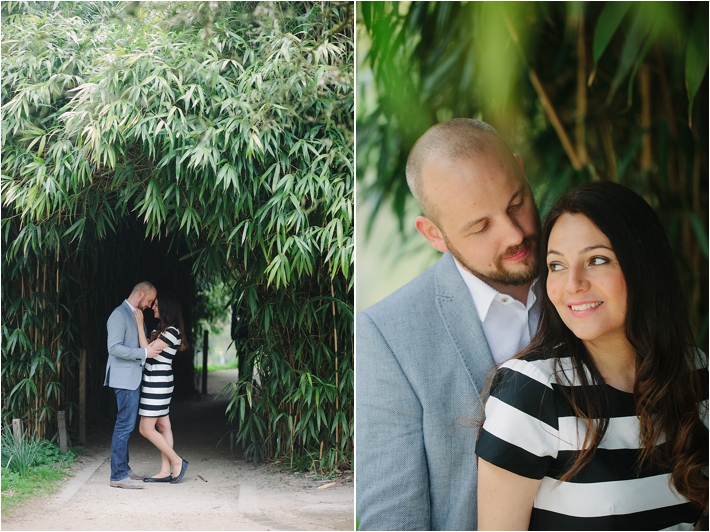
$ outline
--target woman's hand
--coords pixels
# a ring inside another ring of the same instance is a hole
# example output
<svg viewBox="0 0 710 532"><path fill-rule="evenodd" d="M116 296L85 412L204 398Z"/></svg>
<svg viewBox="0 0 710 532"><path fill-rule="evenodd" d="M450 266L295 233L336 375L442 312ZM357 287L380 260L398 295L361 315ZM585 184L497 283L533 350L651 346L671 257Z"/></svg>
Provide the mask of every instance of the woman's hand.
<svg viewBox="0 0 710 532"><path fill-rule="evenodd" d="M134 316L139 327L140 328L141 328L144 322L144 316L142 310L135 308L133 311Z"/></svg>
<svg viewBox="0 0 710 532"><path fill-rule="evenodd" d="M148 343L147 346L147 358L154 358L158 356L161 352L161 349L159 349L155 342L155 341Z"/></svg>
<svg viewBox="0 0 710 532"><path fill-rule="evenodd" d="M135 318L137 323L139 342L140 347L145 348L149 345L145 335L144 320L144 316L141 310L136 308L133 312ZM152 356L148 355L149 358L153 358L155 355ZM151 349L146 352L150 353Z"/></svg>

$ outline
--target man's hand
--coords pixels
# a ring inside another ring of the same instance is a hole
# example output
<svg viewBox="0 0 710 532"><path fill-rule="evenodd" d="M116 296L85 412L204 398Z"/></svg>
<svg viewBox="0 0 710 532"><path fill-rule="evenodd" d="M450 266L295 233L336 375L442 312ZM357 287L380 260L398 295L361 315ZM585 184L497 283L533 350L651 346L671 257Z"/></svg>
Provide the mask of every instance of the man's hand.
<svg viewBox="0 0 710 532"><path fill-rule="evenodd" d="M146 347L147 353L147 358L155 358L161 352L156 346L155 348L154 342L152 342Z"/></svg>

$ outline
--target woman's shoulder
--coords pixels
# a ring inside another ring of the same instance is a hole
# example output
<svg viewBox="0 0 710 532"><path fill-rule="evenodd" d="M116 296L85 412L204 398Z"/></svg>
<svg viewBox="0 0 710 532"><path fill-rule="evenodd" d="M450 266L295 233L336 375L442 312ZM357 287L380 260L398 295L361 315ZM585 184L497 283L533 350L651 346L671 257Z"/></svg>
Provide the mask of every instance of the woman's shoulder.
<svg viewBox="0 0 710 532"><path fill-rule="evenodd" d="M174 325L170 325L162 332L162 336L163 336L167 339L171 340L173 342L179 341L181 338L181 334L178 328Z"/></svg>
<svg viewBox="0 0 710 532"><path fill-rule="evenodd" d="M560 354L557 349L546 349L544 350L538 350L527 353L519 357L512 358L501 365L499 369L499 373L508 373L512 372L520 374L537 381L548 387L554 382L556 372L555 361L560 359Z"/></svg>
<svg viewBox="0 0 710 532"><path fill-rule="evenodd" d="M486 404L486 413L488 425L503 423L511 430L520 430L525 424L524 420L534 419L543 421L545 425L557 430L557 409L555 383L555 370L557 358L551 353L529 353L524 356L513 358L502 364L496 373L491 384L489 398ZM498 421L489 422L494 416ZM540 428L537 423L533 432ZM501 416L508 419L500 421ZM521 418L519 413L524 414Z"/></svg>

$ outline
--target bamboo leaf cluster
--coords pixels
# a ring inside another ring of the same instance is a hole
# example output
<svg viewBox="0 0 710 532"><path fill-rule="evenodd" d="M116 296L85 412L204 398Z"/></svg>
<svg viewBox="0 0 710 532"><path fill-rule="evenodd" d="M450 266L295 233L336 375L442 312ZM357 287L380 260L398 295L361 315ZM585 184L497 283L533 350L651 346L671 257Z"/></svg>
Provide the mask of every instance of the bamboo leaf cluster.
<svg viewBox="0 0 710 532"><path fill-rule="evenodd" d="M347 4L232 2L118 3L84 2L54 10L39 4L3 6L2 116L3 300L3 385L13 388L30 377L18 366L6 371L8 361L32 361L42 349L77 353L85 327L102 326L99 316L80 323L69 300L87 286L81 282L102 260L96 254L97 244L138 224L146 242L164 241L191 263L195 278L219 280L229 288L231 302L249 301L243 306L262 371L269 372L268 364L279 366L278 379L287 379L281 370L316 375L325 383L340 382L337 400L320 401L320 422L352 417L351 359L353 262L353 77L352 8ZM19 304L25 297L42 297L53 302L51 326L35 324L39 342L25 342L18 331L28 332L24 323L35 311ZM35 417L37 396L43 406L57 408L57 402L46 398L47 384L33 390L31 386L4 405L3 413ZM288 380L270 389L263 409L253 407L247 423L257 423L267 403L277 409L300 408L302 398L293 401ZM335 448L336 439L343 460L351 450L351 431L340 431L338 438L322 433L288 452L308 452L315 445ZM270 419L269 439L288 433L285 418ZM54 280L48 285L40 283L34 274L38 268ZM331 302L338 315L322 310ZM43 374L55 375L47 365Z"/></svg>
<svg viewBox="0 0 710 532"><path fill-rule="evenodd" d="M431 125L456 117L480 118L492 124L522 157L537 202L543 215L559 194L587 181L610 180L629 186L645 198L664 222L680 266L699 345L708 348L708 229L708 130L706 126L708 69L708 5L703 2L672 3L636 2L557 3L435 2L358 2L358 46L363 52L358 72L358 203L370 206L371 215L360 224L369 233L380 208L393 211L404 235L406 207L413 202L405 180L406 158L415 142Z"/></svg>

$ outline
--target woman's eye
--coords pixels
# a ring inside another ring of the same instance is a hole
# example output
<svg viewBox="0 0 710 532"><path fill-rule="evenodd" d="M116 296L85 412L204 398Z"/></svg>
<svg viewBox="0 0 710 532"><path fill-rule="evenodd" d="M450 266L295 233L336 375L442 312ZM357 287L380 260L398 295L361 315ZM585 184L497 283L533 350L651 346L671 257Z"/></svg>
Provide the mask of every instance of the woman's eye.
<svg viewBox="0 0 710 532"><path fill-rule="evenodd" d="M598 257L593 257L590 261L590 265L601 265L605 264L609 262L609 259L605 257L597 256Z"/></svg>
<svg viewBox="0 0 710 532"><path fill-rule="evenodd" d="M523 200L522 200L517 203L509 205L509 209L516 209L520 208L523 204Z"/></svg>
<svg viewBox="0 0 710 532"><path fill-rule="evenodd" d="M548 270L552 272L559 271L564 268L563 267L560 263L554 262L548 264Z"/></svg>

